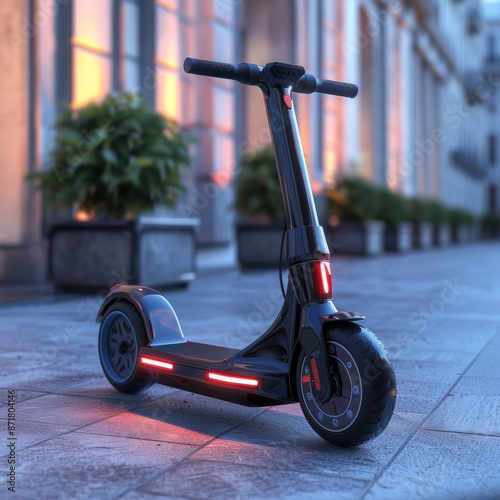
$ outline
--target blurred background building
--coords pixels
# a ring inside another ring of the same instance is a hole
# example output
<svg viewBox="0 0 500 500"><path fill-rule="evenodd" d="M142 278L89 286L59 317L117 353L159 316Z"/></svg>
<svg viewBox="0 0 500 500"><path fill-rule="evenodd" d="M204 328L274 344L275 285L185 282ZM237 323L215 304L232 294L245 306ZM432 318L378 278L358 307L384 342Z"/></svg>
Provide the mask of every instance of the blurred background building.
<svg viewBox="0 0 500 500"><path fill-rule="evenodd" d="M199 137L189 178L189 190L176 215L201 217L200 246L208 257L216 251L230 260L233 241L232 180L241 154L263 147L271 141L259 90L226 81L185 75L181 63L186 56L230 62L247 61L262 64L275 59L299 64L320 77L358 83L360 96L352 101L324 95L296 96L295 101L307 160L316 193L340 175L360 175L405 194L439 199L446 204L479 214L500 210L500 137L500 19L498 2L474 0L91 0L1 0L0 5L0 60L3 74L0 83L0 141L2 157L0 172L0 282L41 282L45 279L44 214L40 196L24 179L25 173L50 167L49 154L53 144L53 125L59 111L68 104L74 107L128 90L144 94L153 108L174 119Z"/></svg>

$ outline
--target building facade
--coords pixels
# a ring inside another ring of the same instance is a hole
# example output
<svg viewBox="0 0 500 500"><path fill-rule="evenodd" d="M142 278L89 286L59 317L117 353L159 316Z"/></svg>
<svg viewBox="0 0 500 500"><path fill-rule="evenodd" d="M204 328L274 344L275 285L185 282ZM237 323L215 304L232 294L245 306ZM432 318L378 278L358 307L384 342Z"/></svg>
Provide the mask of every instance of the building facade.
<svg viewBox="0 0 500 500"><path fill-rule="evenodd" d="M305 66L308 71L325 78L355 82L360 88L359 97L352 101L324 95L295 96L295 102L314 191L318 193L341 175L360 175L410 196L436 197L447 204L480 214L499 203L492 189L485 145L490 141L498 152L498 138L492 139L491 120L499 112L500 104L491 104L495 83L485 81L483 64L488 43L480 0L412 0L1 0L0 7L0 56L4 76L0 81L0 142L5 157L0 173L0 282L42 282L45 278L44 230L48 216L42 208L42 198L24 178L26 173L49 167L54 122L63 105L74 107L128 90L145 95L150 105L199 137L188 180L189 190L174 215L201 218L200 246L224 249L233 246L232 181L241 155L269 144L270 138L259 91L222 80L193 77L182 72L182 60L187 56L230 62L245 60L261 64L277 59Z"/></svg>
<svg viewBox="0 0 500 500"><path fill-rule="evenodd" d="M485 4L485 38L484 78L490 85L491 90L488 102L488 129L484 146L487 155L488 175L486 209L487 213L500 214L500 2Z"/></svg>

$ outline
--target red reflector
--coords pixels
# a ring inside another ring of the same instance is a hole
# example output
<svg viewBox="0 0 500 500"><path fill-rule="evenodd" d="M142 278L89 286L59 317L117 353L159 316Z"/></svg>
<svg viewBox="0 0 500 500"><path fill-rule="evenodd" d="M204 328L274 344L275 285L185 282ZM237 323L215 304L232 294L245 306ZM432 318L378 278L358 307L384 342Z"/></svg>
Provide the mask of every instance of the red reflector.
<svg viewBox="0 0 500 500"><path fill-rule="evenodd" d="M292 100L290 94L284 94L283 97L284 102L288 109L291 109L292 107Z"/></svg>
<svg viewBox="0 0 500 500"><path fill-rule="evenodd" d="M208 372L208 377L209 379L234 385L240 385L254 387L258 387L258 379L246 378L243 377L229 376L212 372Z"/></svg>
<svg viewBox="0 0 500 500"><path fill-rule="evenodd" d="M312 372L313 373L315 389L319 392L321 389L321 383L319 375L319 373L316 360L313 356L310 360Z"/></svg>
<svg viewBox="0 0 500 500"><path fill-rule="evenodd" d="M141 359L141 363L147 365L165 369L168 370L173 370L173 364L171 363L155 359L142 356Z"/></svg>

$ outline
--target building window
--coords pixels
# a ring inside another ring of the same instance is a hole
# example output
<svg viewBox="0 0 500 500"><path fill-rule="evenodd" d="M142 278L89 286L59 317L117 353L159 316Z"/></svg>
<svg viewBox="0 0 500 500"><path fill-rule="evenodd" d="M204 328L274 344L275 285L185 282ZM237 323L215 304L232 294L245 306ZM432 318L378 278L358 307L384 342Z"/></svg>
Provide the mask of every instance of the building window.
<svg viewBox="0 0 500 500"><path fill-rule="evenodd" d="M122 0L120 16L121 20L118 24L120 51L118 70L119 74L119 82L118 80L119 91L137 91L140 85L140 9L137 0Z"/></svg>
<svg viewBox="0 0 500 500"><path fill-rule="evenodd" d="M112 71L113 41L111 28L112 10L112 0L73 0L73 22L71 43L72 47L73 72L72 77L72 108L80 107L93 100L100 100L111 90L112 82Z"/></svg>
<svg viewBox="0 0 500 500"><path fill-rule="evenodd" d="M489 153L489 160L490 166L494 166L495 165L497 160L496 155L497 144L496 143L496 137L494 134L490 134L489 137L488 151Z"/></svg>
<svg viewBox="0 0 500 500"><path fill-rule="evenodd" d="M72 107L77 108L95 100L101 100L106 94L138 90L140 79L140 3L136 0L73 0L72 31L71 43L72 51Z"/></svg>

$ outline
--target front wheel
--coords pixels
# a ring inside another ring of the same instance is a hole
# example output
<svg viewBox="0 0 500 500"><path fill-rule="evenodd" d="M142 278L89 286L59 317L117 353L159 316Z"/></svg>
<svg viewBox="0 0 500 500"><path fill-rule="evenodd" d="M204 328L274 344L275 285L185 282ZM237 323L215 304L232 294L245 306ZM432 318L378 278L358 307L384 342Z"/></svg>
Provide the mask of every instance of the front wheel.
<svg viewBox="0 0 500 500"><path fill-rule="evenodd" d="M348 323L332 327L325 333L332 384L332 395L330 400L322 404L316 401L313 374L304 351L300 354L297 365L297 386L298 398L303 412L310 425L320 436L330 443L341 446L357 446L379 435L387 426L392 416L396 398L396 381L393 367L382 344L374 334L367 329L354 323Z"/></svg>

